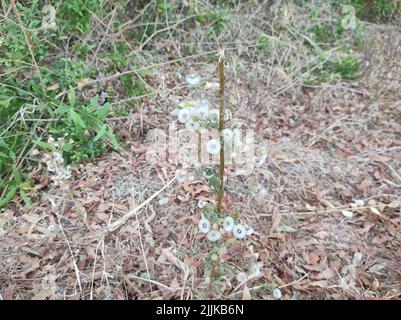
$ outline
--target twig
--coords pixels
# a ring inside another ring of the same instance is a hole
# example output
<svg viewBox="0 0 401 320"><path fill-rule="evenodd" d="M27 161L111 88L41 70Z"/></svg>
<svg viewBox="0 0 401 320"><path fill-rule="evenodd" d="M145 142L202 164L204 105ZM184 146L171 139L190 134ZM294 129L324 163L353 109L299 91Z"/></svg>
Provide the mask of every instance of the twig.
<svg viewBox="0 0 401 320"><path fill-rule="evenodd" d="M155 193L150 197L138 206L119 219L107 226L106 231L107 232L112 232L116 230L117 229L129 219L134 216L135 216L138 211L146 206L162 192L174 182L175 182L176 178L175 177L169 181L164 187Z"/></svg>

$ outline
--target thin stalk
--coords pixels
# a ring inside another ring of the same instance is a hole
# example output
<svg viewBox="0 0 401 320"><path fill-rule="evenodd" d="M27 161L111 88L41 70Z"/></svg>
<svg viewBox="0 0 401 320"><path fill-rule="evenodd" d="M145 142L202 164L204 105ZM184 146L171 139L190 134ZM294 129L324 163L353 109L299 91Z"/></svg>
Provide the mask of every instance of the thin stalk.
<svg viewBox="0 0 401 320"><path fill-rule="evenodd" d="M224 87L225 83L224 62L224 58L222 55L219 60L219 76L220 84L219 119L219 135L221 143L220 156L220 186L218 194L218 202L217 209L220 214L221 212L222 204L224 189L224 169L225 165L224 142L223 134L224 126Z"/></svg>

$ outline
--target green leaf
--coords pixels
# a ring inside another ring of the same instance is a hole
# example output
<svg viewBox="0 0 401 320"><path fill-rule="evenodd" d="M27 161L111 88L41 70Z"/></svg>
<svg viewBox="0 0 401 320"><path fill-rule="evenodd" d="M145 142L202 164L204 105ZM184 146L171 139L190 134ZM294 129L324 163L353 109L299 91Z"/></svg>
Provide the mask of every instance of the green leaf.
<svg viewBox="0 0 401 320"><path fill-rule="evenodd" d="M71 107L74 107L76 104L76 93L74 88L72 87L70 87L70 91L68 93L68 99Z"/></svg>
<svg viewBox="0 0 401 320"><path fill-rule="evenodd" d="M85 129L86 127L86 126L80 115L75 111L72 109L70 109L70 112L71 118L73 121L75 125L78 129Z"/></svg>
<svg viewBox="0 0 401 320"><path fill-rule="evenodd" d="M48 143L38 140L33 140L32 142L37 145L45 149L52 150L52 146Z"/></svg>
<svg viewBox="0 0 401 320"><path fill-rule="evenodd" d="M103 125L95 137L93 141L95 142L99 140L101 138L106 134L106 131L107 125Z"/></svg>
<svg viewBox="0 0 401 320"><path fill-rule="evenodd" d="M221 183L220 178L216 176L212 176L208 181L208 183L209 187L210 187L216 190L220 190Z"/></svg>
<svg viewBox="0 0 401 320"><path fill-rule="evenodd" d="M9 98L5 100L0 100L0 106L4 107L5 108L9 107L11 103L11 100L14 98L12 97Z"/></svg>
<svg viewBox="0 0 401 320"><path fill-rule="evenodd" d="M96 113L97 118L102 119L109 113L110 104L108 103L107 103L103 105Z"/></svg>
<svg viewBox="0 0 401 320"><path fill-rule="evenodd" d="M24 202L27 207L30 207L31 205L31 200L26 194L24 190L20 189L20 195Z"/></svg>
<svg viewBox="0 0 401 320"><path fill-rule="evenodd" d="M0 199L0 208L7 204L14 196L15 195L17 190L17 186L15 186L11 188L4 197Z"/></svg>

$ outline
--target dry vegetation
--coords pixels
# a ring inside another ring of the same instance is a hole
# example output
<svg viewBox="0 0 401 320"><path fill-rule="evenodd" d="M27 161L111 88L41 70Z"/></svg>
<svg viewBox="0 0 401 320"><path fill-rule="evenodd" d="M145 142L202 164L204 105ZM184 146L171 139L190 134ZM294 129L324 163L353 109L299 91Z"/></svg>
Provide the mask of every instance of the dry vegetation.
<svg viewBox="0 0 401 320"><path fill-rule="evenodd" d="M401 80L400 76L401 34L398 26L367 23L360 35L364 44L351 53L361 62L360 77L354 81L337 77L323 82L307 82L314 68L319 69L327 58L350 54L340 50L354 36L347 33L327 47L320 45L319 54L312 54L310 48L321 44L306 31L310 22L308 7L251 1L240 3L230 8L224 31L206 36L205 31L186 11L179 14L162 30L142 39L138 46L126 41L130 55L137 55L138 66L125 71L142 81L148 92L140 96L126 96L121 88L121 73L107 74L106 66L93 55L90 60L98 71L98 77L78 88L76 93L84 100L102 90L115 93L110 102L114 109L133 102L135 107L127 115L111 114L107 121L122 138L122 151L104 153L94 161L84 162L74 168L69 190L66 194L50 184L48 173L39 162L29 174L35 183L33 204L28 208L18 198L1 213L0 238L0 296L4 299L207 299L210 266L207 259L207 240L196 232L200 215L197 200L215 199L202 179L180 184L170 182L179 163L150 164L145 160L150 130L156 128L166 129L173 118L169 115L179 101L192 95L184 81L185 75L194 70L206 81L217 81L216 51L225 47L227 74L226 102L243 127L255 129L257 142L267 148L267 162L249 175L239 175L229 168L227 176L228 192L224 200L224 210L238 213L242 221L257 231L244 242L235 243L221 252L220 276L213 284L214 297L222 299L272 299L272 288L281 287L283 299L399 299L401 295L401 236L400 229L401 201ZM109 15L92 19L91 33L85 36L98 39L95 54L128 38L133 28L141 23L141 12L117 30L112 26L114 17L122 14L117 7ZM263 275L239 287L236 274L247 269L254 260L261 262ZM139 210L112 232L104 233L106 227L139 206ZM318 16L325 21L332 19L330 8L321 3ZM260 184L266 187L268 194L261 199L250 191ZM260 48L260 34L266 34L269 46L265 51ZM151 70L151 75L140 75L142 70ZM168 204L159 204L161 198L168 198ZM198 5L213 6L200 0Z"/></svg>

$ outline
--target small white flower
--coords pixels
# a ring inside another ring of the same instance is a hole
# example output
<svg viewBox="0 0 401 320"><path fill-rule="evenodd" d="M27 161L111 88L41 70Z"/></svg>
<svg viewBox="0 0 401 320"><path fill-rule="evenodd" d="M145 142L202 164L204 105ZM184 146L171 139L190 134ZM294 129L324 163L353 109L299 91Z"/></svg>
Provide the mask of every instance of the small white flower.
<svg viewBox="0 0 401 320"><path fill-rule="evenodd" d="M208 232L207 237L208 240L213 242L219 240L221 236L219 232L215 230L213 230Z"/></svg>
<svg viewBox="0 0 401 320"><path fill-rule="evenodd" d="M211 122L213 123L217 123L219 120L219 109L215 109L214 107L214 109L210 109L208 113L208 117Z"/></svg>
<svg viewBox="0 0 401 320"><path fill-rule="evenodd" d="M265 198L268 194L268 192L266 188L264 186L260 185L259 188L259 192L258 196L261 198Z"/></svg>
<svg viewBox="0 0 401 320"><path fill-rule="evenodd" d="M204 233L208 233L210 231L211 227L211 225L208 219L203 218L199 220L198 226L199 232Z"/></svg>
<svg viewBox="0 0 401 320"><path fill-rule="evenodd" d="M178 120L182 123L184 124L185 123L189 120L191 119L191 111L187 108L188 109L183 109L179 110L178 115Z"/></svg>
<svg viewBox="0 0 401 320"><path fill-rule="evenodd" d="M231 217L226 217L224 220L223 225L223 229L228 232L231 232L233 230L234 226L234 219Z"/></svg>
<svg viewBox="0 0 401 320"><path fill-rule="evenodd" d="M233 235L238 239L243 239L246 235L247 231L246 230L241 224L238 224L234 226L233 231Z"/></svg>
<svg viewBox="0 0 401 320"><path fill-rule="evenodd" d="M192 119L188 121L185 124L185 125L188 130L195 131L199 130L200 126L200 124L198 122L194 121Z"/></svg>
<svg viewBox="0 0 401 320"><path fill-rule="evenodd" d="M259 277L261 275L261 271L259 265L259 264L256 263L252 265L249 271L250 273L250 277L255 278L255 277Z"/></svg>
<svg viewBox="0 0 401 320"><path fill-rule="evenodd" d="M55 169L51 160L47 160L46 162L47 168L49 172L54 172L55 170Z"/></svg>
<svg viewBox="0 0 401 320"><path fill-rule="evenodd" d="M159 200L159 205L163 206L164 205L168 204L169 200L167 197L164 197Z"/></svg>
<svg viewBox="0 0 401 320"><path fill-rule="evenodd" d="M59 163L63 161L63 159L62 155L58 152L53 152L52 154L53 158L56 162L60 162Z"/></svg>
<svg viewBox="0 0 401 320"><path fill-rule="evenodd" d="M55 142L54 138L51 136L48 138L48 143L51 144Z"/></svg>
<svg viewBox="0 0 401 320"><path fill-rule="evenodd" d="M183 170L178 169L177 171L176 169L176 173L175 175L178 182L181 183L185 182L188 178L186 172Z"/></svg>
<svg viewBox="0 0 401 320"><path fill-rule="evenodd" d="M207 82L204 87L205 91L206 90L218 91L220 86L221 85L217 82Z"/></svg>
<svg viewBox="0 0 401 320"><path fill-rule="evenodd" d="M228 129L224 129L223 132L224 141L228 143L229 142L231 142L234 136L234 134L232 130L227 128Z"/></svg>
<svg viewBox="0 0 401 320"><path fill-rule="evenodd" d="M213 140L209 140L206 145L206 150L209 154L214 155L218 154L220 152L221 146L220 141L217 139L211 139Z"/></svg>
<svg viewBox="0 0 401 320"><path fill-rule="evenodd" d="M242 284L240 283L245 283L248 279L248 277L246 273L242 272L240 272L237 276L236 278L239 283Z"/></svg>
<svg viewBox="0 0 401 320"><path fill-rule="evenodd" d="M256 159L256 166L258 167L262 167L265 163L267 159L267 154L263 154L259 159Z"/></svg>
<svg viewBox="0 0 401 320"><path fill-rule="evenodd" d="M201 209L208 203L206 201L200 200L199 199L197 206L197 207Z"/></svg>
<svg viewBox="0 0 401 320"><path fill-rule="evenodd" d="M281 290L279 288L275 288L272 293L274 298L276 299L280 299L282 296Z"/></svg>
<svg viewBox="0 0 401 320"><path fill-rule="evenodd" d="M249 228L251 229L248 229L246 235L249 236L255 233L255 230L253 228Z"/></svg>
<svg viewBox="0 0 401 320"><path fill-rule="evenodd" d="M208 119L209 108L208 105L200 105L196 110L196 115L199 119L204 120L204 121Z"/></svg>
<svg viewBox="0 0 401 320"><path fill-rule="evenodd" d="M200 81L200 77L196 74L190 74L188 75L187 75L185 79L188 84L191 85L197 85Z"/></svg>
<svg viewBox="0 0 401 320"><path fill-rule="evenodd" d="M224 112L224 120L227 121L231 119L232 118L232 114L230 110L225 109Z"/></svg>
<svg viewBox="0 0 401 320"><path fill-rule="evenodd" d="M171 116L176 116L174 117L178 116L178 114L181 109L177 107L178 108L176 108L172 111L170 113Z"/></svg>

